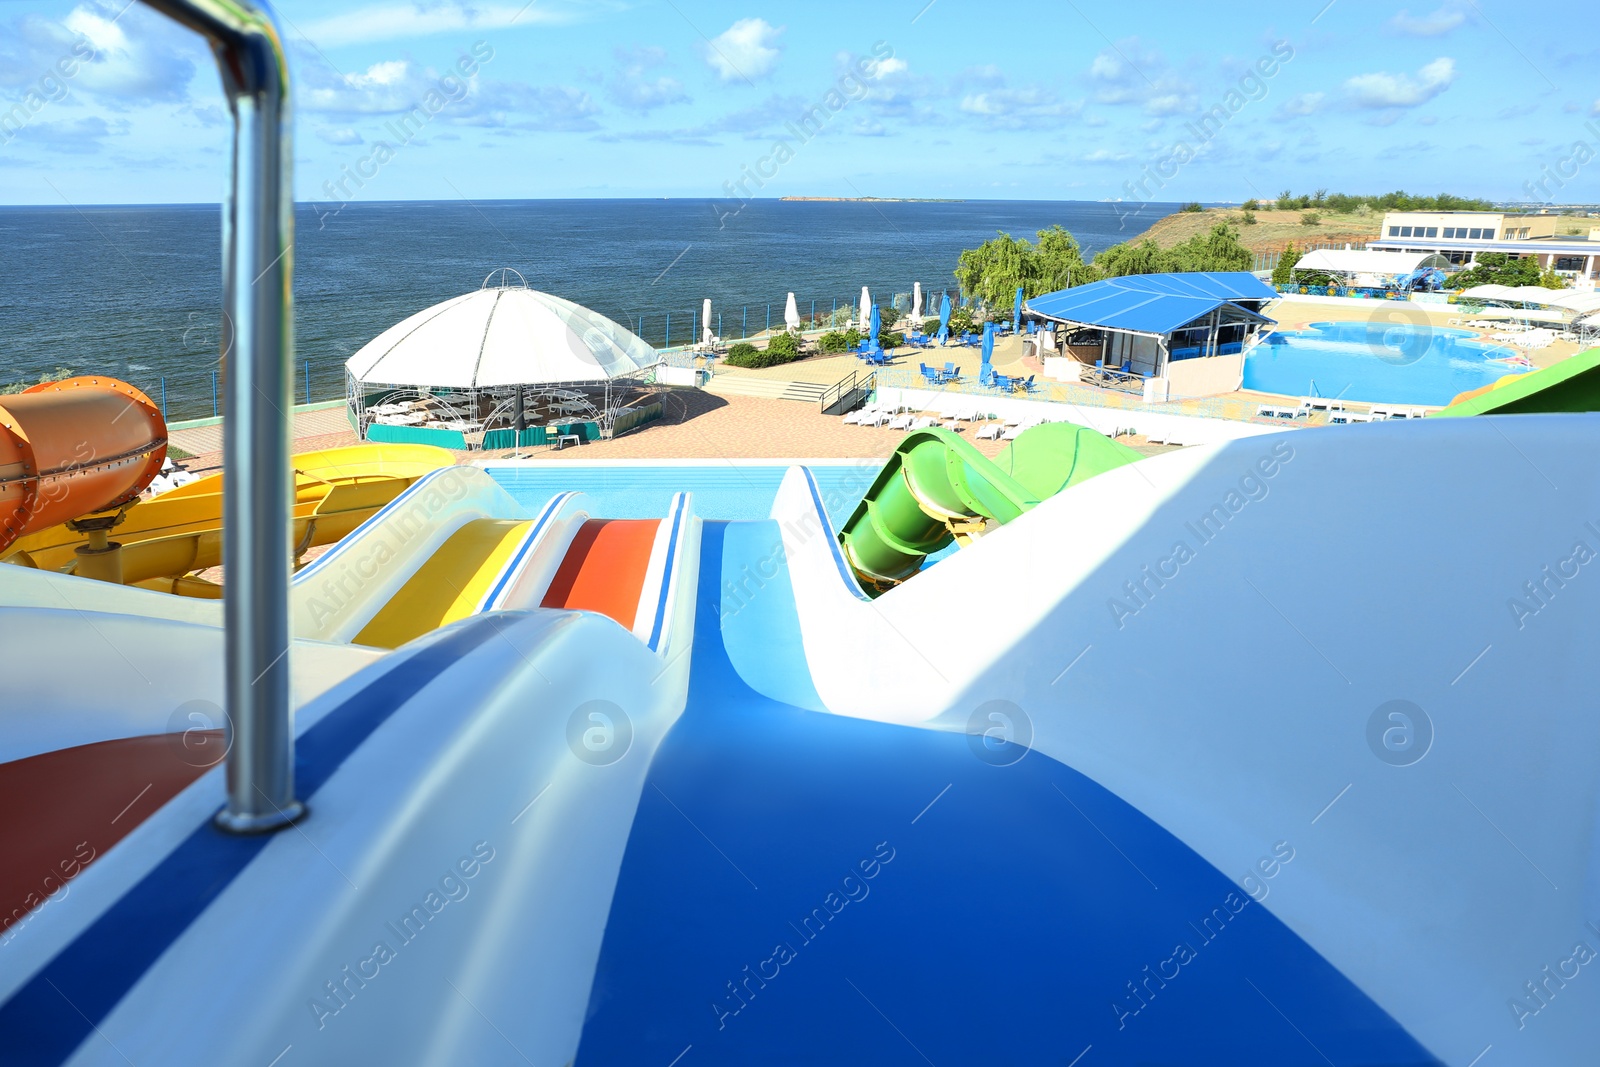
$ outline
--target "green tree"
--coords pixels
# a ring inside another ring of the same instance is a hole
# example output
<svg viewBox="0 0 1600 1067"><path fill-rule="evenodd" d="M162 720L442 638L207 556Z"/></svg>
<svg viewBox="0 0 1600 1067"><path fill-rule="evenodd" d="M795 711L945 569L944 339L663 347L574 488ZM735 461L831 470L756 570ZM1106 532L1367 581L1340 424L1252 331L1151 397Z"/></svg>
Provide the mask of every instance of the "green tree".
<svg viewBox="0 0 1600 1067"><path fill-rule="evenodd" d="M1298 200L1294 196L1291 190L1285 189L1279 196L1276 202L1277 209L1283 211L1292 210L1298 206Z"/></svg>
<svg viewBox="0 0 1600 1067"><path fill-rule="evenodd" d="M1169 269L1180 271L1241 271L1249 269L1254 261L1254 253L1240 242L1238 232L1224 222L1219 222L1206 235L1199 235L1168 250L1173 266Z"/></svg>
<svg viewBox="0 0 1600 1067"><path fill-rule="evenodd" d="M1446 288L1463 289L1486 284L1494 284L1510 286L1541 285L1541 272L1535 257L1514 258L1505 253L1489 252L1478 254L1476 266L1453 274L1446 282Z"/></svg>
<svg viewBox="0 0 1600 1067"><path fill-rule="evenodd" d="M1093 266L1102 278L1169 272L1174 269L1172 256L1152 239L1147 238L1141 241L1131 241L1109 247L1098 254L1093 261Z"/></svg>
<svg viewBox="0 0 1600 1067"><path fill-rule="evenodd" d="M1555 290L1565 289L1567 285L1566 279L1553 268L1548 268L1540 274L1537 284L1545 288Z"/></svg>
<svg viewBox="0 0 1600 1067"><path fill-rule="evenodd" d="M1087 283L1096 279L1095 270L1084 260L1080 244L1070 232L1058 225L1037 232L1038 244L1034 260L1034 273L1026 285L1025 298L1031 299L1036 296ZM1003 306L1010 307L1014 299L1015 287L1012 286Z"/></svg>
<svg viewBox="0 0 1600 1067"><path fill-rule="evenodd" d="M1027 287L1033 270L1033 248L1026 239L1018 240L1003 232L974 249L961 251L954 273L963 294L979 299L993 307L1010 302L1018 286Z"/></svg>
<svg viewBox="0 0 1600 1067"><path fill-rule="evenodd" d="M1277 265L1273 268L1272 280L1275 285L1289 285L1292 280L1292 272L1303 255L1292 242L1284 250Z"/></svg>
<svg viewBox="0 0 1600 1067"><path fill-rule="evenodd" d="M1007 310L1012 307L1017 289L1021 287L1028 298L1091 281L1096 275L1083 259L1080 245L1070 232L1057 225L1037 232L1038 245L1002 232L976 249L967 249L961 253L954 273L964 294L976 298L992 310Z"/></svg>

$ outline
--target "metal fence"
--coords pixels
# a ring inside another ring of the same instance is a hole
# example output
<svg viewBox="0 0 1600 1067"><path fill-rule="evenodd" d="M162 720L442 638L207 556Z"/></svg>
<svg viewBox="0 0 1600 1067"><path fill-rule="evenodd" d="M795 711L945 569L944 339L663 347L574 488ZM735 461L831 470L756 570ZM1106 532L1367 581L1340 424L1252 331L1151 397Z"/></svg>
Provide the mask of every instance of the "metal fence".
<svg viewBox="0 0 1600 1067"><path fill-rule="evenodd" d="M151 396L169 422L220 417L223 413L224 372L220 369L163 375L127 371L122 377ZM702 339L701 310L689 309L679 312L668 311L629 317L623 324L662 353L662 361L674 366L697 366L688 350ZM344 358L299 360L295 373L293 403L304 404L344 399L346 394ZM713 307L712 327L714 335L727 341L755 338L784 327L784 302L722 310ZM798 301L802 331L809 333L847 327L860 319L859 295L845 298L821 298ZM878 303L908 315L913 294L896 293ZM924 291L924 318L936 316L942 291ZM951 289L952 304L959 304L959 293Z"/></svg>
<svg viewBox="0 0 1600 1067"><path fill-rule="evenodd" d="M624 322L634 333L659 349L674 349L701 342L704 325L700 308L631 316ZM784 327L785 302L780 301L761 305L747 305L725 309L713 305L710 327L714 336L729 341L755 338ZM796 300L803 332L846 327L860 319L859 294L843 298L831 297ZM895 293L887 300L878 299L879 307L891 307L902 315L910 314L913 293ZM942 290L923 290L923 318L937 316ZM954 307L960 304L960 293L952 288L949 292Z"/></svg>
<svg viewBox="0 0 1600 1067"><path fill-rule="evenodd" d="M223 414L224 403L225 371L215 370L165 375L152 375L130 372L124 374L125 380L145 392L158 406L167 422L176 422L219 417ZM301 360L295 370L292 402L297 405L342 399L346 396L344 359Z"/></svg>
<svg viewBox="0 0 1600 1067"><path fill-rule="evenodd" d="M1297 252L1303 253L1323 249L1334 250L1367 250L1368 242L1312 242L1302 247L1296 243ZM1284 253L1281 251L1256 253L1252 270L1257 272L1274 270L1281 261Z"/></svg>

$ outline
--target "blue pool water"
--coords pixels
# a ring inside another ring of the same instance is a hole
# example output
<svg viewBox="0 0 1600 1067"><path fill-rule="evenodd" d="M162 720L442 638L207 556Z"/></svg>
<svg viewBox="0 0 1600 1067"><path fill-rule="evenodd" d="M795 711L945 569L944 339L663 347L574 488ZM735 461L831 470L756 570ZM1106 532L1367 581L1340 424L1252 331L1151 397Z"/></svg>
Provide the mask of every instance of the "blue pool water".
<svg viewBox="0 0 1600 1067"><path fill-rule="evenodd" d="M1483 386L1523 369L1489 360L1514 354L1514 350L1475 341L1469 331L1398 321L1316 322L1303 331L1271 335L1246 357L1242 388L1292 396L1324 396L1358 401L1443 406L1459 393Z"/></svg>
<svg viewBox="0 0 1600 1067"><path fill-rule="evenodd" d="M600 517L630 519L666 517L673 493L681 491L693 493L695 513L706 520L766 520L787 467L783 465L749 466L726 463L678 466L596 466L550 463L488 468L495 481L532 515L557 493L572 490L586 494L591 513ZM811 465L824 506L836 528L844 522L876 476L880 464L867 461L843 466Z"/></svg>

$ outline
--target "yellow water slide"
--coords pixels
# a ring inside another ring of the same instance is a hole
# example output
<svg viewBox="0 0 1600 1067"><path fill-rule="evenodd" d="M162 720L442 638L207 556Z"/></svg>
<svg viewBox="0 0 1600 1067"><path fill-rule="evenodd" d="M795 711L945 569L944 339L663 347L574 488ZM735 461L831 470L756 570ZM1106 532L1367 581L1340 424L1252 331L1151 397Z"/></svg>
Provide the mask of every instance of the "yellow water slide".
<svg viewBox="0 0 1600 1067"><path fill-rule="evenodd" d="M304 453L293 457L294 484L293 521L296 560L313 547L336 543L428 472L454 464L454 455L446 449L420 445L371 444ZM216 474L130 505L111 533L120 548L122 583L201 597L221 596L221 586L193 577L194 573L222 564L223 474ZM76 569L79 546L87 544L88 536L77 521L62 523L25 535L0 552L0 562L70 573Z"/></svg>

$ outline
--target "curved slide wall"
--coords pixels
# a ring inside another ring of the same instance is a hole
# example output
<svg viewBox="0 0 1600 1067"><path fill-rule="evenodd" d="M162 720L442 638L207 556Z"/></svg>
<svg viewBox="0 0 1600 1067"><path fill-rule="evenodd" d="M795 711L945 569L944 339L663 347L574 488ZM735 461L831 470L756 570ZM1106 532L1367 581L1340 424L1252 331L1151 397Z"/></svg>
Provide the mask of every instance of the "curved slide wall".
<svg viewBox="0 0 1600 1067"><path fill-rule="evenodd" d="M310 813L291 834L236 839L209 824L224 795L221 767L206 772L71 881L71 892L10 933L0 968L0 1063L141 1061L204 1064L280 1059L290 1048L310 1062L501 1062L512 1048L537 1062L572 1062L605 920L643 778L661 736L682 710L692 644L700 529L687 496L679 495L653 544L635 615L649 624L647 641L602 615L585 612L488 612L447 626L380 658L296 712L298 775ZM227 1026L174 1026L173 989L206 988L208 1012ZM168 695L183 688L176 676L158 678Z"/></svg>
<svg viewBox="0 0 1600 1067"><path fill-rule="evenodd" d="M974 733L1004 731L1091 777L1229 874L1444 1060L1465 1066L1492 1044L1530 1062L1573 1062L1588 1045L1600 991L1571 982L1542 1000L1527 988L1585 944L1600 945L1594 821L1600 808L1600 722L1591 713L1600 665L1589 652L1600 594L1587 562L1600 554L1600 487L1586 458L1600 443L1600 419L1551 415L1296 432L1158 456L1080 484L870 604L844 577L803 472L792 472L773 510L783 532L807 659L821 700L833 712ZM1296 850L1290 866L1270 862L1280 841Z"/></svg>

